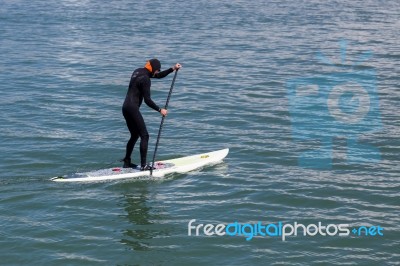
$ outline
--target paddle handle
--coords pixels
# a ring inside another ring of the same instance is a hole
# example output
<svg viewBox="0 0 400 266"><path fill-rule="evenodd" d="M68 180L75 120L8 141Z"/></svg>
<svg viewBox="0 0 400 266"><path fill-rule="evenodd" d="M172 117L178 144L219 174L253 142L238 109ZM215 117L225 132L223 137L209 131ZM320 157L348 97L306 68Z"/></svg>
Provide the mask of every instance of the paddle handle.
<svg viewBox="0 0 400 266"><path fill-rule="evenodd" d="M153 155L151 167L152 167L150 170L150 176L152 176L153 169L152 168L154 167L155 159L158 147L162 129L165 118L165 116L162 116L162 119L160 125L156 142L155 149ZM178 71L180 69L176 69L169 92L164 109L167 109L170 99L174 85Z"/></svg>

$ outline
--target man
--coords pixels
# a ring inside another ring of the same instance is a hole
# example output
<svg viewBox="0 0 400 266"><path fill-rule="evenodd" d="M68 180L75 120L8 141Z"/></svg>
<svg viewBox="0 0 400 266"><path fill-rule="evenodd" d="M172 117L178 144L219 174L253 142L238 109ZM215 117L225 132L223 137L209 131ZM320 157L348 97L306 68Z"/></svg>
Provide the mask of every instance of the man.
<svg viewBox="0 0 400 266"><path fill-rule="evenodd" d="M144 121L139 109L143 100L151 108L159 112L163 116L167 116L167 110L160 107L151 100L150 92L151 82L150 78L163 78L174 71L178 70L182 66L178 63L168 69L160 72L161 64L159 60L155 59L150 59L143 68L136 69L132 74L128 90L122 109L123 115L126 121L126 123L131 135L126 147L126 154L123 160L124 163L123 168L137 167L131 163L131 155L139 136L141 140L140 143L141 171L147 170L151 170L151 166L146 164L148 145L149 135Z"/></svg>

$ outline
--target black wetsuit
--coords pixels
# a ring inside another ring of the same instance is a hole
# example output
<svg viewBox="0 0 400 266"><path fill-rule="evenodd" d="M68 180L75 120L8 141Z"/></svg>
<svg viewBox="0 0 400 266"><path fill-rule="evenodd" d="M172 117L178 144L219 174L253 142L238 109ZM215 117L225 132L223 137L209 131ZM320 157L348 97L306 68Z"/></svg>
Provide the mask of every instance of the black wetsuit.
<svg viewBox="0 0 400 266"><path fill-rule="evenodd" d="M145 166L147 154L149 135L143 118L139 110L140 106L144 100L147 105L158 112L161 110L159 106L152 101L150 94L151 81L150 78L163 78L174 71L172 68L167 69L152 76L151 72L144 68L137 68L132 74L130 81L129 87L122 109L123 115L126 121L126 123L131 135L126 147L126 155L124 160L131 160L131 155L135 145L139 137L141 138L140 146L141 166Z"/></svg>

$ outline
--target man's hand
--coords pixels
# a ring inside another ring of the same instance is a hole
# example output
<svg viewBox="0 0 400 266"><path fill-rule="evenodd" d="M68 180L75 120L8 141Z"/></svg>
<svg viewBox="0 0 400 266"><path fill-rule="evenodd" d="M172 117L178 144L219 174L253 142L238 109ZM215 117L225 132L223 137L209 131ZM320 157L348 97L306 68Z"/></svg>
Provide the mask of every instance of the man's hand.
<svg viewBox="0 0 400 266"><path fill-rule="evenodd" d="M161 115L165 117L166 116L167 116L168 111L167 110L162 108L160 111Z"/></svg>
<svg viewBox="0 0 400 266"><path fill-rule="evenodd" d="M175 71L181 68L182 67L181 64L177 63L175 63L177 64L173 66L173 70Z"/></svg>

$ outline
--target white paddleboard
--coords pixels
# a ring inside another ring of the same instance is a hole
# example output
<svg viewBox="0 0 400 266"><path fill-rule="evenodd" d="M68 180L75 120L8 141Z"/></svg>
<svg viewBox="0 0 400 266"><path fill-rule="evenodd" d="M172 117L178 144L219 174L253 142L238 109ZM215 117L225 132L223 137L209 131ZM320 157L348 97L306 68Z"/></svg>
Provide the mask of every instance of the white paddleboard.
<svg viewBox="0 0 400 266"><path fill-rule="evenodd" d="M229 148L217 151L201 154L184 157L168 160L155 162L155 170L153 170L153 177L161 177L167 174L176 173L185 173L209 165L213 165L219 163L226 157L229 152ZM109 180L113 180L133 178L148 176L150 175L150 171L141 171L136 168L129 168L116 167L105 169L82 173L77 173L70 175L51 178L50 180L60 182L85 182Z"/></svg>

